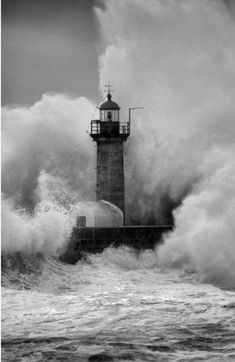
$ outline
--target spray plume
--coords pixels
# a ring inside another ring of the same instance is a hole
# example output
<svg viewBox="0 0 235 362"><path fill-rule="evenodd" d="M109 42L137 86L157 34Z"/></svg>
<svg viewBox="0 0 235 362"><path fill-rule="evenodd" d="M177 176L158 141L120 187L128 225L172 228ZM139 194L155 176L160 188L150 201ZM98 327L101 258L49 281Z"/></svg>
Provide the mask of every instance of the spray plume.
<svg viewBox="0 0 235 362"><path fill-rule="evenodd" d="M3 137L2 180L2 190L6 198L10 197L15 203L28 210L33 210L39 200L37 193L38 182L41 171L55 177L54 180L60 180L78 194L78 198L91 198L91 192L92 188L90 186L94 179L93 175L94 171L94 155L92 142L87 142L88 137L86 133L89 123L89 119L94 109L94 105L84 98L74 99L61 95L44 95L41 100L31 107L16 107L14 108L4 107L2 111L3 124L2 139Z"/></svg>
<svg viewBox="0 0 235 362"><path fill-rule="evenodd" d="M95 106L85 98L73 99L63 95L44 95L41 100L31 107L4 107L2 111L3 125L2 136L3 141L2 148L2 189L3 195L2 222L3 250L7 252L23 250L53 252L61 245L72 226L73 216L73 205L79 201L93 198L95 177L94 162L95 152L86 132L88 127L90 118Z"/></svg>
<svg viewBox="0 0 235 362"><path fill-rule="evenodd" d="M101 68L100 81L101 86L106 79L112 79L119 100L127 113L128 101L133 106L145 106L144 113L135 115L132 130L132 137L127 149L127 195L128 209L131 214L144 221L153 217L158 218L165 200L171 200L170 206L184 203L174 212L175 230L170 236L165 238L165 244L158 252L159 265L188 267L201 273L205 279L222 281L235 286L235 241L234 214L235 192L234 166L235 150L234 142L235 134L235 66L235 23L223 1L215 0L182 1L162 0L144 2L139 0L116 2L108 0L105 13L98 9L98 13L107 45L106 50L100 59Z"/></svg>

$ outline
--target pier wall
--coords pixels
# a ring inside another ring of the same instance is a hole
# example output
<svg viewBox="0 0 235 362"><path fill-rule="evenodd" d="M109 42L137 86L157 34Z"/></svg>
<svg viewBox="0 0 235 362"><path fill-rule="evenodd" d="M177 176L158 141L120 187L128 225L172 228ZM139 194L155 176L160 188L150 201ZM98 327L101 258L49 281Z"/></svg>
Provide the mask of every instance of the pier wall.
<svg viewBox="0 0 235 362"><path fill-rule="evenodd" d="M67 263L74 264L79 260L87 253L101 253L106 248L110 246L116 247L124 245L134 248L137 250L153 249L155 245L161 243L163 233L172 231L173 226L169 225L163 226L134 226L112 227L75 227L72 232L70 240L60 258L63 261Z"/></svg>

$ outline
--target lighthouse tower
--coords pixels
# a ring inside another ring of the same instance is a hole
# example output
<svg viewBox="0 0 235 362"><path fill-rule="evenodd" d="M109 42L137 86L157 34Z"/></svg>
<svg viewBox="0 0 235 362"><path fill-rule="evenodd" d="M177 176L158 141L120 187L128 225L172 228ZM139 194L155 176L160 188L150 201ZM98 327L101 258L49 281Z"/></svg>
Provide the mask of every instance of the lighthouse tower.
<svg viewBox="0 0 235 362"><path fill-rule="evenodd" d="M155 248L157 242L161 242L163 233L174 230L172 225L125 225L125 198L124 175L124 143L130 135L130 130L131 110L143 108L141 107L135 107L129 108L129 122L120 122L120 108L118 104L112 101L112 97L110 91L110 86L108 86L107 100L99 106L99 119L91 120L91 124L90 135L97 145L97 178L96 197L97 201L104 200L116 205L123 212L124 220L124 224L113 222L113 219L106 219L102 214L102 220L98 219L94 209L94 225L86 225L86 216L81 215L77 217L77 224L73 229L70 237L70 241L60 258L64 262L74 264L88 253L99 253L109 246L117 247L121 245L125 245L141 250ZM105 205L110 211L109 215L120 216L120 213L116 213L117 210L109 205Z"/></svg>
<svg viewBox="0 0 235 362"><path fill-rule="evenodd" d="M124 161L123 144L127 139L130 133L130 126L129 122L120 122L120 108L118 104L112 101L112 96L110 92L110 86L109 88L106 101L99 106L99 120L91 120L91 126L90 135L97 144L97 174L96 197L97 201L102 200L108 201L121 209L125 218L125 195L124 172Z"/></svg>

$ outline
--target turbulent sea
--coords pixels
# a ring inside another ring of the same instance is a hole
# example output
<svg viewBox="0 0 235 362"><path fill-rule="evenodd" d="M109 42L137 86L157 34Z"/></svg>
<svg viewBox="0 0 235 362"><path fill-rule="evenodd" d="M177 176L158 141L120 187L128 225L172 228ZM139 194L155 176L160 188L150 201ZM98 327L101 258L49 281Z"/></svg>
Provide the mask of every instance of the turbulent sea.
<svg viewBox="0 0 235 362"><path fill-rule="evenodd" d="M139 254L128 248L122 247L118 249L108 248L101 254L89 255L85 261L80 261L75 265L62 264L58 259L39 255L29 256L17 254L3 257L2 270L2 361L155 361L235 361L235 290L228 289L210 284L202 283L195 274L180 270L162 270L157 267L155 251L149 251Z"/></svg>

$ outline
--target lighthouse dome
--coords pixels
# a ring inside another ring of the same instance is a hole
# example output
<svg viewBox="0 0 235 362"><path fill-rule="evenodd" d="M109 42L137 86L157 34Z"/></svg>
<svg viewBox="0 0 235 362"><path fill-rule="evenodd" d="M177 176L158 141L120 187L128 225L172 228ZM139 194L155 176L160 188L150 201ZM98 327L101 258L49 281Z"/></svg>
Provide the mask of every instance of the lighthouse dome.
<svg viewBox="0 0 235 362"><path fill-rule="evenodd" d="M114 103L111 99L112 97L110 93L108 93L107 96L107 101L103 102L99 107L100 110L120 110L120 109L119 105L115 102Z"/></svg>

